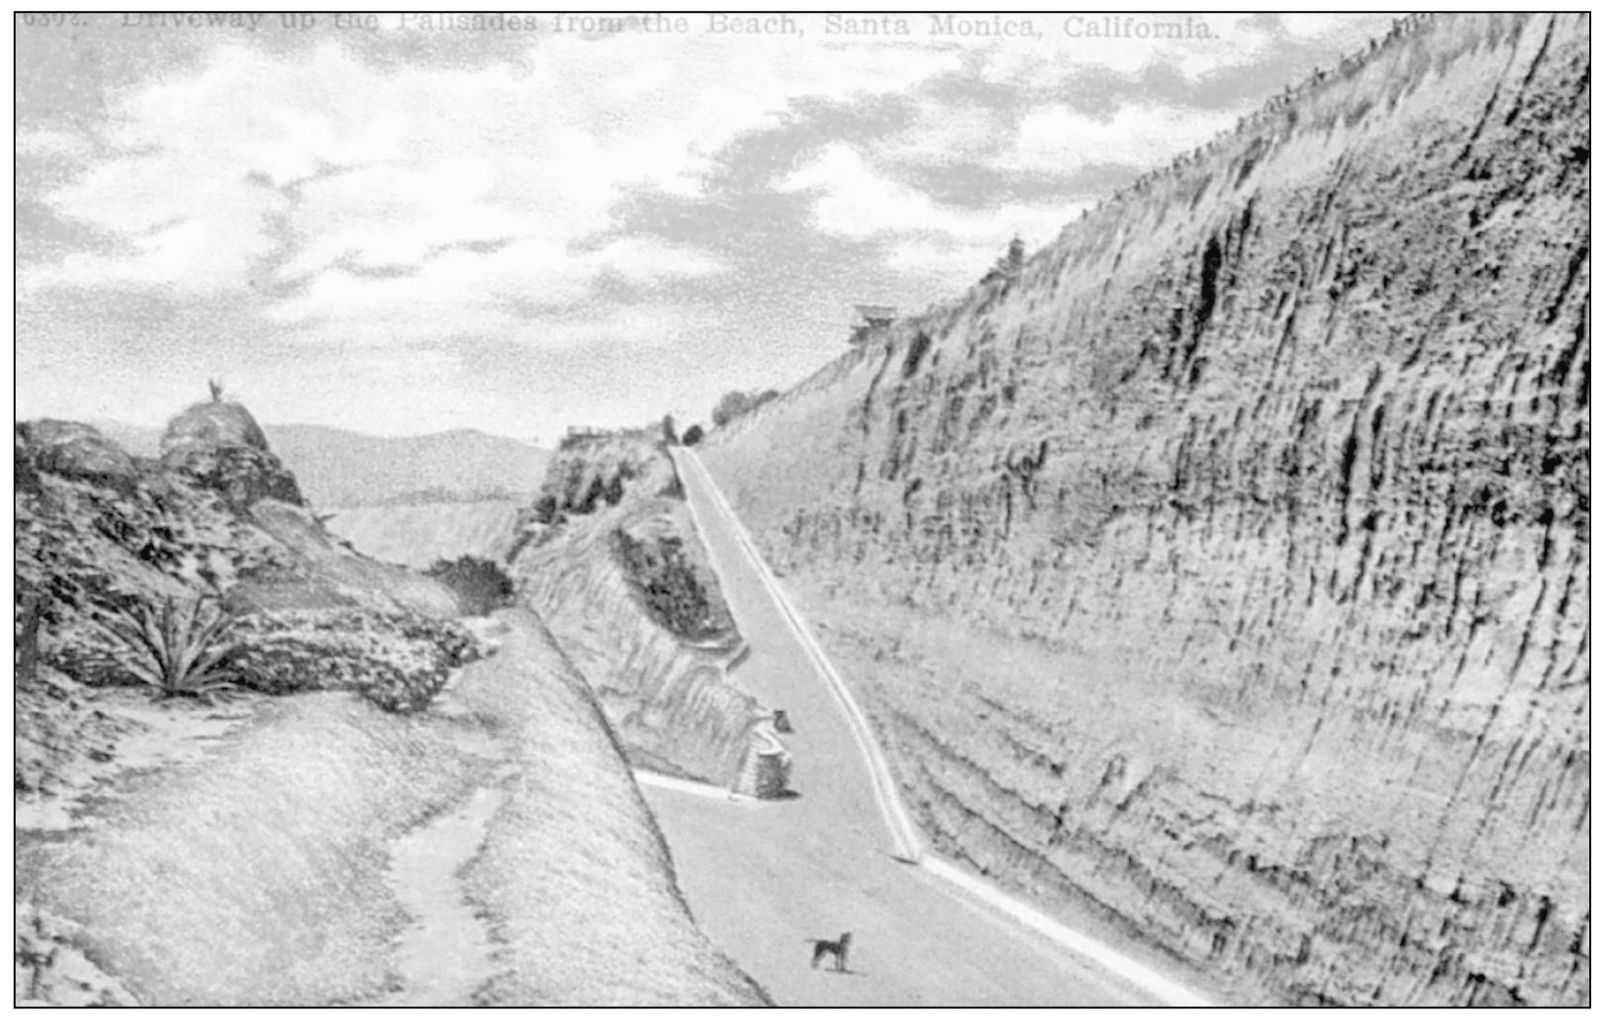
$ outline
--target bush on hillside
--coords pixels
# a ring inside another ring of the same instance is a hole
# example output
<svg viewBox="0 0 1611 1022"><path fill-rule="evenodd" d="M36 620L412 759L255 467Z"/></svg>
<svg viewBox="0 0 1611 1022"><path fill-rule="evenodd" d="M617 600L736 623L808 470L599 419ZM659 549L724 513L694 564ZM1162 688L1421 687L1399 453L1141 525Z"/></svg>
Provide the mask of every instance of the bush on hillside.
<svg viewBox="0 0 1611 1022"><path fill-rule="evenodd" d="M779 396L779 392L773 388L764 391L754 392L731 391L723 395L711 412L713 424L718 428Z"/></svg>
<svg viewBox="0 0 1611 1022"><path fill-rule="evenodd" d="M559 510L557 497L550 493L544 493L535 502L532 513L537 522L544 525L551 525L563 519L563 515Z"/></svg>
<svg viewBox="0 0 1611 1022"><path fill-rule="evenodd" d="M389 712L408 713L423 710L446 682L452 670L483 655L474 638L459 625L409 613L384 613L350 608L327 611L289 611L242 615L235 625L243 645L232 661L240 670L241 683L273 695L313 690L355 690L373 704Z"/></svg>
<svg viewBox="0 0 1611 1022"><path fill-rule="evenodd" d="M465 554L455 560L438 559L425 573L441 582L454 592L463 613L473 616L484 616L499 608L510 606L516 593L514 583L498 564L490 560Z"/></svg>
<svg viewBox="0 0 1611 1022"><path fill-rule="evenodd" d="M685 446L695 446L701 443L704 437L704 432L702 428L699 424L694 424L689 427L682 437L682 444Z"/></svg>
<svg viewBox="0 0 1611 1022"><path fill-rule="evenodd" d="M679 539L669 536L640 540L617 528L614 534L617 554L628 578L638 590L650 615L660 626L685 639L703 639L722 633L724 626L708 594L695 573Z"/></svg>

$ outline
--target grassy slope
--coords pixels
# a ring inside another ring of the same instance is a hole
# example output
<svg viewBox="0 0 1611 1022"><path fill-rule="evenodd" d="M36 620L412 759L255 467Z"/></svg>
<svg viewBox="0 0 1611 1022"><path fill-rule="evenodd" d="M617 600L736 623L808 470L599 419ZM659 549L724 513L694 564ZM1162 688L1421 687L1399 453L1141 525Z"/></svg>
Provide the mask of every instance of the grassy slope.
<svg viewBox="0 0 1611 1022"><path fill-rule="evenodd" d="M511 944L549 926L548 912L608 919L614 871L629 885L636 937L576 924L559 935L567 954L595 970L572 966L563 984L545 982L542 956L531 956L502 979L502 988L533 1000L755 1001L760 994L710 950L681 907L664 848L589 693L557 659L527 652L517 670L482 661L465 684L485 697L464 719L436 704L418 717L395 717L346 692L246 700L262 709L218 739L212 713L187 701L153 705L139 691L88 688L54 659L18 691L18 998L45 1003L310 1004L369 1000L401 988L396 940L406 921L387 876L394 839L504 777L490 771L512 761L514 791L485 851L521 874L503 879L497 864L477 871L489 890L483 906ZM80 642L85 597L113 589L152 598L216 589L285 611L313 607L412 608L431 616L453 613L452 595L427 578L355 555L332 540L306 510L265 501L241 517L178 480L144 476L128 492L45 474L17 495L19 576L33 592L55 594L41 644L57 652ZM640 959L663 963L650 980L622 979ZM559 834L546 833L560 802L572 823ZM547 883L553 896L532 903L527 885ZM569 878L578 869L595 870L584 883Z"/></svg>
<svg viewBox="0 0 1611 1022"><path fill-rule="evenodd" d="M388 842L434 803L444 804L471 781L466 765L453 760L445 743L346 694L327 693L285 699L263 721L203 762L179 773L125 777L94 816L95 822L70 843L24 843L19 850L19 890L47 909L82 925L81 943L91 959L122 981L142 1003L168 1005L287 1005L361 999L385 988L390 941L404 922L384 881Z"/></svg>
<svg viewBox="0 0 1611 1022"><path fill-rule="evenodd" d="M765 995L698 932L678 892L668 848L626 767L623 754L587 684L534 615L509 615L522 626L488 670L468 677L460 694L480 715L497 720L515 742L521 771L500 814L492 821L488 846L465 878L474 898L487 908L504 950L499 960L505 968L484 993L490 1003L721 1005L764 1003ZM520 685L541 678L541 686Z"/></svg>
<svg viewBox="0 0 1611 1022"><path fill-rule="evenodd" d="M279 1005L366 1001L400 986L393 954L405 919L385 878L390 842L488 784L507 784L509 793L468 876L469 887L493 925L501 971L480 998L489 1003L760 1003L765 996L702 938L681 903L663 842L585 685L530 615L516 615L505 653L472 666L454 690L462 715L433 710L413 719L386 714L347 694L325 693L282 699L265 710L260 722L228 739L205 761L172 771L122 777L71 842L23 839L19 845L18 898L81 925L80 943L90 958L146 1004ZM488 749L504 748L517 769L498 779Z"/></svg>

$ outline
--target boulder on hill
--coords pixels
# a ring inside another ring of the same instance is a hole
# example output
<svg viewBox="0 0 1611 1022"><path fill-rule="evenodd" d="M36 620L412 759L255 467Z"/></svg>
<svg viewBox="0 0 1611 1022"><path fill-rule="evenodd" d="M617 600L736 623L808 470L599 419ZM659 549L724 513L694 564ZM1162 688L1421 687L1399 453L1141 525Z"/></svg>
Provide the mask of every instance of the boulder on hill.
<svg viewBox="0 0 1611 1022"><path fill-rule="evenodd" d="M24 464L31 470L106 484L122 489L132 486L139 474L135 461L128 453L93 427L82 423L48 419L16 424L15 447L19 481L24 477Z"/></svg>
<svg viewBox="0 0 1611 1022"><path fill-rule="evenodd" d="M296 505L305 503L294 475L269 451L266 436L251 414L239 403L215 400L190 406L169 422L161 444L163 466L187 474L237 508L245 509L265 497Z"/></svg>
<svg viewBox="0 0 1611 1022"><path fill-rule="evenodd" d="M269 447L266 435L247 409L237 402L215 400L193 404L169 422L161 443L161 452L165 459L172 450L187 446L218 447L224 446L245 447L267 452Z"/></svg>

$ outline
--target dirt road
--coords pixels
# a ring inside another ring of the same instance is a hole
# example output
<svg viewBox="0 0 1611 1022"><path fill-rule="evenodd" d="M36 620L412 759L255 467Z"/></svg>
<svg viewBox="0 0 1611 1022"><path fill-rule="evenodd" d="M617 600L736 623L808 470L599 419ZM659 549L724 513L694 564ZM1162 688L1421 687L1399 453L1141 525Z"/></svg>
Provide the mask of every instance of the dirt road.
<svg viewBox="0 0 1611 1022"><path fill-rule="evenodd" d="M871 774L847 719L772 601L736 538L722 523L705 478L684 450L674 452L733 615L754 652L738 670L736 679L770 706L786 708L797 731L787 739L795 760L791 786L800 796L751 808L665 788L644 789L671 846L680 886L702 928L782 1005L1077 1005L1146 1003L1143 996L1001 918L972 904L921 869L894 859L895 840L875 797ZM834 938L844 931L854 933L847 974L810 968L811 938Z"/></svg>

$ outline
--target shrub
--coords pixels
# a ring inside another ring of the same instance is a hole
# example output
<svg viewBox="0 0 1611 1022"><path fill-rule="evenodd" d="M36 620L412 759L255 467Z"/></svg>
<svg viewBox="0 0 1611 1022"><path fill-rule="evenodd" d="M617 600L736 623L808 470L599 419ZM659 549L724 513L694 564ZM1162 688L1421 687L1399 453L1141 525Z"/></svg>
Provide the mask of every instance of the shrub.
<svg viewBox="0 0 1611 1022"><path fill-rule="evenodd" d="M488 559L467 555L454 560L439 559L425 573L441 582L454 592L464 613L473 616L483 616L498 608L511 605L515 594L515 584L498 564Z"/></svg>
<svg viewBox="0 0 1611 1022"><path fill-rule="evenodd" d="M474 638L459 625L410 613L380 612L348 608L335 610L289 611L252 614L239 618L238 626L246 644L238 658L245 684L274 695L313 690L352 690L382 709L407 714L425 709L453 671L482 655Z"/></svg>
<svg viewBox="0 0 1611 1022"><path fill-rule="evenodd" d="M685 446L695 446L701 443L705 433L699 424L692 424L684 434L682 438L682 444Z"/></svg>
<svg viewBox="0 0 1611 1022"><path fill-rule="evenodd" d="M91 621L119 645L120 665L143 682L157 689L163 696L203 697L209 690L234 683L236 671L226 663L240 646L228 636L234 616L208 600L180 601L168 597L158 609L145 605L107 610Z"/></svg>
<svg viewBox="0 0 1611 1022"><path fill-rule="evenodd" d="M662 537L640 540L617 528L613 534L617 556L627 577L640 593L650 617L662 627L680 637L697 640L721 634L725 623L696 574L680 540L674 537Z"/></svg>
<svg viewBox="0 0 1611 1022"><path fill-rule="evenodd" d="M559 511L557 498L552 493L545 493L540 496L535 503L533 510L533 516L538 523L545 525L551 525L562 519L563 515Z"/></svg>
<svg viewBox="0 0 1611 1022"><path fill-rule="evenodd" d="M773 388L764 391L749 393L741 391L732 391L724 394L712 410L712 420L715 427L719 428L779 396L779 392Z"/></svg>

